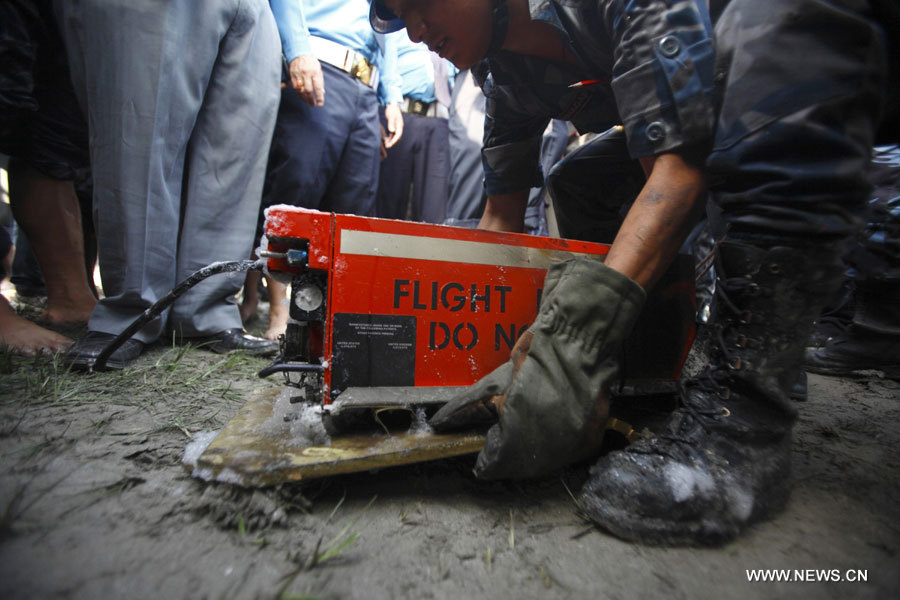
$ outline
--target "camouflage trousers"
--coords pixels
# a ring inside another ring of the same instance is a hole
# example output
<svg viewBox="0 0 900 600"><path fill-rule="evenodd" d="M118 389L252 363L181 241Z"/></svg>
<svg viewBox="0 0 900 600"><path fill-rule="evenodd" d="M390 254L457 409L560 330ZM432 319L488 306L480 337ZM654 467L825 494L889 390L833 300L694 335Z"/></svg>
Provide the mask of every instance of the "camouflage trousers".
<svg viewBox="0 0 900 600"><path fill-rule="evenodd" d="M876 146L870 171L869 178L874 188L867 207L866 224L863 233L847 255L847 261L852 269L850 275L856 282L885 282L900 283L900 146Z"/></svg>
<svg viewBox="0 0 900 600"><path fill-rule="evenodd" d="M718 121L713 146L707 160L710 194L710 219L717 237L725 235L754 238L760 244L799 246L842 243L861 230L871 189L866 174L876 133L888 102L888 61L883 28L869 16L867 0L731 0L716 25Z"/></svg>
<svg viewBox="0 0 900 600"><path fill-rule="evenodd" d="M57 180L83 179L89 176L88 139L87 125L71 85L66 53L50 8L49 0L3 0L0 4L0 153L22 160L26 164Z"/></svg>

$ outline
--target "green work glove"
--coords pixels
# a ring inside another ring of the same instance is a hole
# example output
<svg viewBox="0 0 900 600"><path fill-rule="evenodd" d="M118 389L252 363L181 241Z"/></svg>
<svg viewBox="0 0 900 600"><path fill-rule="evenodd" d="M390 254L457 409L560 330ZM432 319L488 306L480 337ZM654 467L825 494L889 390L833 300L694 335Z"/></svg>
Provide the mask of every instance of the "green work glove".
<svg viewBox="0 0 900 600"><path fill-rule="evenodd" d="M497 423L505 397L514 376L522 365L533 338L533 324L520 337L510 352L510 360L503 364L468 388L462 393L449 401L430 421L433 427L446 431L488 423ZM565 269L552 267L545 276L541 299L541 307L547 305Z"/></svg>
<svg viewBox="0 0 900 600"><path fill-rule="evenodd" d="M553 265L546 276L544 294L536 321L516 343L509 361L453 399L432 417L431 424L438 432L499 420L488 432L485 444L475 466L475 474L483 479L533 477L542 475L595 453L599 449L609 409L609 387L618 377L620 349L638 317L645 298L644 290L629 278L595 260L580 257Z"/></svg>

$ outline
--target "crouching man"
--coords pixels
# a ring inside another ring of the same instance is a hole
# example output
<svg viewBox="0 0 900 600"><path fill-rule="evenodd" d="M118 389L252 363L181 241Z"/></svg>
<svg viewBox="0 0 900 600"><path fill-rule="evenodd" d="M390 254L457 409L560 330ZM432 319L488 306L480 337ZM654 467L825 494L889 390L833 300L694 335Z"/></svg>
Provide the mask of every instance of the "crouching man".
<svg viewBox="0 0 900 600"><path fill-rule="evenodd" d="M681 407L672 414L664 433L599 459L579 499L594 521L618 536L648 543L683 544L721 543L784 506L790 491L791 431L796 415L787 397L816 314L840 281L839 252L858 228L867 193L865 170L876 134L891 124L885 115L890 81L884 12L896 10L891 2L856 0L733 0L708 3L694 0L374 0L370 18L376 32L402 29L463 69L472 67L487 98L483 159L488 200L481 228L521 231L528 188L541 183L537 163L541 134L550 118L570 120L579 131L604 132L621 123L628 152L642 164L647 180L619 227L605 263L580 258L555 265L549 270L537 320L517 343L510 360L446 405L431 421L438 431L495 420L474 471L482 478L534 477L595 454L609 405L609 387L618 374L617 352L641 311L646 291L669 265L697 216L706 209L717 236L717 310L713 320L717 348L703 372L683 383ZM562 223L591 218L590 203L602 201L597 184L582 164L579 179L556 173L567 192L556 199ZM605 154L597 151L595 174L604 175Z"/></svg>

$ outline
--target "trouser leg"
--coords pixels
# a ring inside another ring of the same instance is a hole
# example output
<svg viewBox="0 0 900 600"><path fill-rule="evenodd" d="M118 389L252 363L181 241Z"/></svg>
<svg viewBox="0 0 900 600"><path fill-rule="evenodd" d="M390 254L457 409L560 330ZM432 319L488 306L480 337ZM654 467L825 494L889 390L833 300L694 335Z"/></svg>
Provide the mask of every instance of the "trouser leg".
<svg viewBox="0 0 900 600"><path fill-rule="evenodd" d="M17 226L15 240L15 252L11 267L10 282L15 285L17 296L46 296L47 292L43 276L36 257L21 226Z"/></svg>
<svg viewBox="0 0 900 600"><path fill-rule="evenodd" d="M443 223L447 215L449 158L448 123L447 119L431 117L423 117L425 127L421 147L421 156L414 162L413 195L413 219L419 221L438 224Z"/></svg>
<svg viewBox="0 0 900 600"><path fill-rule="evenodd" d="M304 103L296 93L287 88L282 93L269 162L264 202L265 206L282 203L314 209L342 212L356 212L358 205L349 198L346 206L340 203L333 205L326 196L333 181L339 175L342 158L357 119L358 97L365 86L345 73L323 62L322 67L325 87L328 98L323 107L312 107ZM377 103L371 88L366 88L371 95L373 106L367 107L366 118L372 119L370 126L375 132L375 163L378 161L378 132ZM377 175L367 174L372 185L377 185ZM371 198L374 204L374 190Z"/></svg>
<svg viewBox="0 0 900 600"><path fill-rule="evenodd" d="M279 95L279 48L275 23L265 0L242 2L230 26L218 45L219 50L188 147L182 205L183 215L177 261L177 279L182 280L198 269L216 261L245 259L250 255L259 210L264 176ZM242 272L211 277L188 291L173 304L168 326L186 336L203 336L243 326L234 298L244 279Z"/></svg>
<svg viewBox="0 0 900 600"><path fill-rule="evenodd" d="M541 149L541 168L545 179L553 167L562 157L565 151L568 138L568 123L553 118L548 125L542 138ZM545 205L547 185L530 189L525 215L525 232L535 235L547 235L548 233Z"/></svg>
<svg viewBox="0 0 900 600"><path fill-rule="evenodd" d="M364 216L374 216L379 172L381 139L378 114L379 107L374 90L354 80L350 80L354 91L350 98L353 103L352 111L348 116L350 126L343 150L325 196L325 202L329 209L341 213L349 213Z"/></svg>
<svg viewBox="0 0 900 600"><path fill-rule="evenodd" d="M639 164L628 154L624 133L615 129L611 129L563 158L550 172L547 181L561 237L608 243L612 242L627 211L643 185L644 176Z"/></svg>
<svg viewBox="0 0 900 600"><path fill-rule="evenodd" d="M306 106L294 91L290 88L282 90L267 168L266 179L262 203L264 207L280 204L286 204L318 210L326 186L325 171L321 166L326 159L327 125L332 106L328 103L319 109L319 119L310 107Z"/></svg>
<svg viewBox="0 0 900 600"><path fill-rule="evenodd" d="M900 145L876 147L869 173L869 179L873 186L873 192L867 206L866 225L862 237L849 253L847 259L853 271L853 278L859 282L891 282L900 283Z"/></svg>
<svg viewBox="0 0 900 600"><path fill-rule="evenodd" d="M870 187L866 177L874 135L885 105L886 54L879 26L863 16L867 1L847 0L838 4L821 0L793 0L778 2L731 1L717 27L717 73L723 80L721 106L713 148L707 162L708 182L711 192L711 221L720 238L724 234L763 238L793 245L840 243L859 231Z"/></svg>
<svg viewBox="0 0 900 600"><path fill-rule="evenodd" d="M163 296L176 283L176 260L185 154L217 52L219 41L228 27L227 9L220 4L159 2L145 0L123 3L101 0L59 1L55 5L68 51L74 88L89 116L94 184L94 217L105 298L96 306L88 327L93 331L118 334L150 305ZM137 339L148 343L160 336L166 313L135 334Z"/></svg>
<svg viewBox="0 0 900 600"><path fill-rule="evenodd" d="M477 224L483 212L486 199L483 183L483 169L481 161L481 152L484 127L485 98L479 87L475 83L470 71L466 70L456 76L450 112L449 127L450 163L449 184L450 188L447 210L447 223L473 227Z"/></svg>
<svg viewBox="0 0 900 600"><path fill-rule="evenodd" d="M393 147L388 150L386 158L381 161L375 213L375 217L394 219L406 219L411 187L413 182L414 164L421 149L421 117L405 113L404 120L403 136Z"/></svg>
<svg viewBox="0 0 900 600"><path fill-rule="evenodd" d="M596 522L620 536L649 543L682 544L721 543L735 536L750 523L768 517L785 505L790 489L792 427L796 414L788 398L814 317L841 281L843 240L855 231L867 190L863 174L876 125L884 74L883 48L877 27L859 14L819 0L732 0L717 27L719 66L725 84L715 146L708 162L715 220L724 236L717 257L717 296L721 300L711 321L716 345L707 368L684 383L683 406L673 414L664 433L600 460L582 494L581 503ZM683 487L671 483L676 480L696 482ZM788 68L773 70L775 62Z"/></svg>
<svg viewBox="0 0 900 600"><path fill-rule="evenodd" d="M846 297L840 311L822 316L806 351L804 369L813 372L841 376L864 375L879 371L887 377L900 378L900 149L893 147L877 147L869 177L875 188L868 205L866 230L846 257L849 267L850 278L845 281Z"/></svg>

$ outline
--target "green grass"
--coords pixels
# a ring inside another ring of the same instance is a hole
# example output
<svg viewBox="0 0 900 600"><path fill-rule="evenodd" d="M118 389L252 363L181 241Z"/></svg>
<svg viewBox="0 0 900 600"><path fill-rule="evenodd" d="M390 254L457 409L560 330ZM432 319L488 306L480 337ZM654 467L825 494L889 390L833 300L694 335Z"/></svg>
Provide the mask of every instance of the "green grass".
<svg viewBox="0 0 900 600"><path fill-rule="evenodd" d="M282 577L282 583L274 597L278 599L318 597L319 596L294 595L287 592L287 590L298 576L303 572L317 567L339 556L356 542L359 536L359 531L351 531L376 500L378 495L375 495L352 521L345 526L327 542L323 543L324 537L319 537L313 550L298 567ZM327 523L339 510L345 501L345 494L338 502L325 522Z"/></svg>
<svg viewBox="0 0 900 600"><path fill-rule="evenodd" d="M76 378L64 364L60 354L39 354L33 357L22 357L14 354L5 347L0 350L0 365L2 365L2 379L6 393L0 397L0 404L4 405L13 403L64 404L75 401L79 397L90 393L89 380Z"/></svg>
<svg viewBox="0 0 900 600"><path fill-rule="evenodd" d="M53 441L46 438L38 442L28 443L8 451L2 454L3 457L9 457L17 454L25 458L31 458L50 445Z"/></svg>
<svg viewBox="0 0 900 600"><path fill-rule="evenodd" d="M278 379L260 380L256 375L259 369L268 364L268 359L239 353L223 356L186 344L169 347L151 346L137 362L124 370L89 373L72 371L65 364L60 354L24 357L13 354L6 348L0 349L0 409L11 409L15 413L41 408L74 407L90 404L134 407L151 414L158 425L155 430L170 430L183 432L189 438L195 431L221 427L233 410L243 404L251 391L281 383ZM113 417L107 415L94 423L98 432L105 427Z"/></svg>

